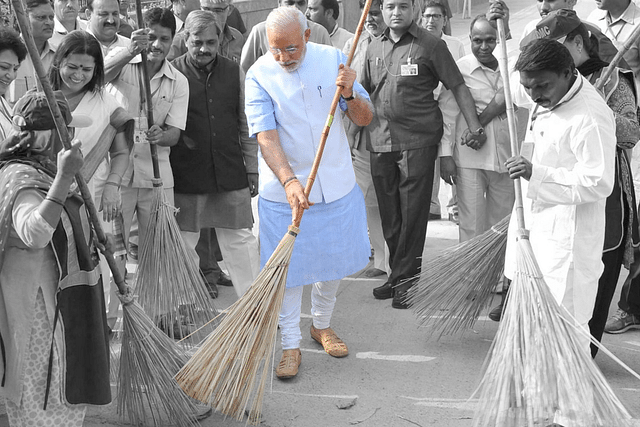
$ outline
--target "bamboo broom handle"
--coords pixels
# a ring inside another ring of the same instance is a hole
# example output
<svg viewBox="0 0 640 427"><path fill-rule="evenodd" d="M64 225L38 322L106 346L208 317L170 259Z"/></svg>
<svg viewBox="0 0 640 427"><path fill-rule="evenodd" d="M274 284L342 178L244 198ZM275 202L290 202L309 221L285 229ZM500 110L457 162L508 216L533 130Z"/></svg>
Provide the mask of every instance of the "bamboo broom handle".
<svg viewBox="0 0 640 427"><path fill-rule="evenodd" d="M622 47L614 57L610 63L606 68L603 74L595 86L597 90L601 90L604 85L609 78L615 70L618 64L621 60L626 52L635 44L640 37L640 26L638 26L632 33L628 39L625 42Z"/></svg>
<svg viewBox="0 0 640 427"><path fill-rule="evenodd" d="M19 27L26 45L40 83L47 99L59 135L65 150L71 149L71 143L66 124L63 118L45 71L32 35L30 24L26 16L24 7L21 0L12 0L12 5L14 9ZM128 289L114 259L113 254L106 246L107 238L101 226L97 211L91 194L83 177L80 173L76 173L75 177L98 240L106 248L103 252L111 270L115 281L121 294L126 294Z"/></svg>
<svg viewBox="0 0 640 427"><path fill-rule="evenodd" d="M507 116L508 120L509 134L510 139L511 155L514 156L519 153L516 124L511 92L508 63L505 28L504 23L502 19L497 19L498 38L502 53L499 64L503 82ZM516 214L518 223L518 228L524 232L525 228L523 201L523 197L520 178L514 180Z"/></svg>
<svg viewBox="0 0 640 427"><path fill-rule="evenodd" d="M150 83L150 78L147 67L147 52L145 48L141 53L143 82L146 100L147 122L149 128L154 124L153 111L153 104ZM149 144L151 153L152 164L154 177L153 184L154 187L158 187L162 186L162 182L160 178L159 162L156 144ZM141 0L135 0L136 12L136 16L138 23L138 28L143 28L143 20Z"/></svg>
<svg viewBox="0 0 640 427"><path fill-rule="evenodd" d="M322 157L330 129L334 119L334 115L340 98L341 87L337 87L332 102L328 117L321 135L321 139L319 144L305 188L305 196L309 197ZM362 12L359 23L356 30L351 48L347 59L346 66L350 66L370 8L373 0L367 0ZM300 226L303 210L301 209L292 224L296 227Z"/></svg>

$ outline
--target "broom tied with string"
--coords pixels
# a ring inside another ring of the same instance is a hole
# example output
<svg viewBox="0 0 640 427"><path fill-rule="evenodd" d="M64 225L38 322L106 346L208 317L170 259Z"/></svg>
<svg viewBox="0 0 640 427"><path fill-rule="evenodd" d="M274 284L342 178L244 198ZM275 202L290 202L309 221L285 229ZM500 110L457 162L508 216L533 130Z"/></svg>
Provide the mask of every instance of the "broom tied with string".
<svg viewBox="0 0 640 427"><path fill-rule="evenodd" d="M509 215L483 234L465 242L460 243L444 250L441 254L426 261L418 275L410 280L417 280L416 284L408 292L408 303L418 317L421 324L429 327L432 334L443 335L454 334L471 329L483 311L488 308L493 296L493 290L503 274ZM633 31L596 83L595 88L600 90L609 79L626 52L640 39L640 26Z"/></svg>
<svg viewBox="0 0 640 427"><path fill-rule="evenodd" d="M150 216L145 239L142 243L134 286L140 304L151 319L156 320L171 338L181 338L184 334L181 323L185 321L197 325L203 325L217 314L207 291L205 280L196 262L189 254L180 232L175 215L177 210L166 198L160 171L157 144L149 143L153 170L153 197ZM150 128L154 124L153 103L148 65L147 52L145 48L140 53L142 60L141 65L142 83L140 104L145 106L147 123ZM140 0L136 0L136 12L138 22L143 23L142 6Z"/></svg>
<svg viewBox="0 0 640 427"><path fill-rule="evenodd" d="M288 268L303 212L300 208L288 230L248 291L232 305L218 327L213 331L190 360L176 376L177 383L192 397L212 406L216 410L242 421L250 403L249 422L259 424L266 382L269 377L269 358L273 357L280 311L285 291ZM305 186L305 197L309 195L322 158L323 151L340 97L342 87L337 87L308 179ZM372 1L367 0L360 19L346 65L350 65Z"/></svg>
<svg viewBox="0 0 640 427"><path fill-rule="evenodd" d="M142 384L137 382L135 378L119 376L118 391L132 389L141 392L156 389L162 389L155 403L169 413L174 425L181 426L194 425L190 418L195 411L195 405L180 390L172 379L172 375L182 364L185 358L173 341L157 328L135 301L131 292L118 268L112 253L107 244L107 238L101 226L97 211L91 194L82 175L78 173L75 178L99 244L104 247L103 252L113 275L123 307L123 326L124 330L122 343L121 358L131 360L138 371L149 376ZM24 8L22 0L12 0L12 4L20 29L39 81L48 102L61 141L65 149L70 149L71 145L68 131L40 58ZM139 424L146 422L149 417L143 412L136 412L141 406L131 406L127 415L132 422Z"/></svg>
<svg viewBox="0 0 640 427"><path fill-rule="evenodd" d="M535 258L525 225L522 190L519 178L514 180L516 215L517 222L516 267L504 313L485 366L485 372L478 390L479 402L474 419L474 427L546 426L556 422L558 417L568 418L574 426L628 426L631 417L618 399L591 357L580 337L584 332L569 312L558 304L545 282ZM498 18L499 43L504 54L499 63L503 78L512 153L517 152L516 130L506 54L504 23Z"/></svg>

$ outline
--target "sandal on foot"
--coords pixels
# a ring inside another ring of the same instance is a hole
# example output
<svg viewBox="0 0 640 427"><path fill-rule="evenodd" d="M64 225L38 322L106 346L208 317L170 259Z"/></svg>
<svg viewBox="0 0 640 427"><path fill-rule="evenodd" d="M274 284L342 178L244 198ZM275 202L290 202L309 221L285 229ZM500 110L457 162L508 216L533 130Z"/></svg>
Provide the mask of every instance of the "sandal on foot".
<svg viewBox="0 0 640 427"><path fill-rule="evenodd" d="M325 352L334 357L344 357L348 355L348 349L346 345L336 334L331 328L321 329L316 329L312 324L311 329L311 337L323 346Z"/></svg>
<svg viewBox="0 0 640 427"><path fill-rule="evenodd" d="M280 361L276 369L276 376L281 379L286 379L291 378L297 375L299 367L301 363L301 353L300 349L290 349L288 350L284 350Z"/></svg>

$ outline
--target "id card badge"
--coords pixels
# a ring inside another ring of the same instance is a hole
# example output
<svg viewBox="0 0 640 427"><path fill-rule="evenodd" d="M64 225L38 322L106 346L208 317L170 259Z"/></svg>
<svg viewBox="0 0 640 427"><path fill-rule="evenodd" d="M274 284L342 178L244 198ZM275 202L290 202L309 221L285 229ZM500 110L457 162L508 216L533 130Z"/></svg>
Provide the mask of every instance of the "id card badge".
<svg viewBox="0 0 640 427"><path fill-rule="evenodd" d="M147 142L146 138L146 134L148 127L147 117L143 116L134 118L134 143L137 144L145 143Z"/></svg>
<svg viewBox="0 0 640 427"><path fill-rule="evenodd" d="M417 76L418 74L418 65L416 64L404 64L402 65L401 66L401 76Z"/></svg>
<svg viewBox="0 0 640 427"><path fill-rule="evenodd" d="M533 134L531 130L527 130L525 137L520 149L520 155L525 158L530 162L532 162L533 154L534 154L535 144L533 138Z"/></svg>

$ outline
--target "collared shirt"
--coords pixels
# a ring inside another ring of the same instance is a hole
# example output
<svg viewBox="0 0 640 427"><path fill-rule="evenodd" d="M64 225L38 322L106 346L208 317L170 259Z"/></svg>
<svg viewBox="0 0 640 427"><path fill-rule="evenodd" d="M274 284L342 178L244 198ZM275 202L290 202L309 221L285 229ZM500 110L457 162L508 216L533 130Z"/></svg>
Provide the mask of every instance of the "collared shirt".
<svg viewBox="0 0 640 427"><path fill-rule="evenodd" d="M301 66L295 72L287 72L277 63L271 53L262 56L248 72L246 82L246 111L251 136L267 130L277 130L281 145L296 176L304 184L308 177L336 89L335 81L337 77L339 64L346 63L346 56L335 48L307 42L307 51ZM313 202L323 202L330 203L343 197L350 192L355 184L355 179L348 141L340 119L334 120L328 136L321 164L309 198ZM286 194L283 187L259 152L260 196L268 200L287 204ZM368 95L359 83L355 81L354 89L359 97L368 99ZM341 107L344 111L348 104L341 99Z"/></svg>
<svg viewBox="0 0 640 427"><path fill-rule="evenodd" d="M160 126L168 125L184 131L186 125L189 94L189 89L186 77L165 60L160 70L151 78L150 85L153 101L153 116L155 124ZM116 79L106 85L107 91L112 94L133 117L146 117L146 110L141 104L144 95L142 91L142 65L141 60L139 56L124 66ZM122 185L138 188L153 188L153 173L151 156L149 144L146 140L134 143L130 157L129 166L122 179ZM159 168L164 188L173 188L173 176L169 160L170 148L157 145Z"/></svg>
<svg viewBox="0 0 640 427"><path fill-rule="evenodd" d="M5 95L5 97L10 104L13 105L30 89L37 89L38 78L32 61L28 54L25 59L21 64L19 68L15 79L10 85ZM53 60L56 49L48 40L40 56L44 69L48 70Z"/></svg>
<svg viewBox="0 0 640 427"><path fill-rule="evenodd" d="M62 40L68 33L67 29L64 26L58 19L57 17L54 17L54 29L52 37L49 39L49 43L53 46L56 47L60 44ZM74 30L86 30L87 26L87 21L84 21L77 17Z"/></svg>
<svg viewBox="0 0 640 427"><path fill-rule="evenodd" d="M342 51L346 42L353 38L354 34L341 27L336 22L334 29L331 31L330 36L331 44Z"/></svg>
<svg viewBox="0 0 640 427"><path fill-rule="evenodd" d="M174 16L176 24L176 34L183 31L184 27L184 21L174 14Z"/></svg>
<svg viewBox="0 0 640 427"><path fill-rule="evenodd" d="M463 133L468 127L451 91L447 90L443 92L440 103L445 124L451 131L445 133L442 139L439 156L453 156L458 167L487 170L503 173L507 171L504 163L511 155L507 116L500 116L491 121L485 128L487 139L486 143L478 151L459 144ZM461 58L456 63L475 102L476 111L479 115L492 100L496 94L503 90L504 85L498 68L494 70L481 64L474 55L470 54Z"/></svg>
<svg viewBox="0 0 640 427"><path fill-rule="evenodd" d="M244 38L238 30L226 24L223 31L223 36L220 41L218 51L219 54L235 62L240 62L240 59L244 42ZM175 35L169 54L168 54L166 59L170 61L186 53L187 53L186 40L185 42L186 35L184 31Z"/></svg>
<svg viewBox="0 0 640 427"><path fill-rule="evenodd" d="M116 34L114 40L110 44L106 45L98 40L101 46L103 54L105 61L110 55L115 48L122 47L128 47L131 43L130 39L120 35ZM87 26L86 32L87 32L95 37L95 35L91 30L90 26Z"/></svg>
<svg viewBox="0 0 640 427"><path fill-rule="evenodd" d="M465 55L464 45L458 38L447 35L443 33L441 34L441 38L446 44L454 60L457 61Z"/></svg>
<svg viewBox="0 0 640 427"><path fill-rule="evenodd" d="M242 49L241 59L240 64L245 74L249 69L258 59L269 51L269 45L266 30L266 24L264 21L255 25L252 29ZM332 46L331 40L327 31L323 26L312 21L307 20L310 31L309 43L310 42Z"/></svg>
<svg viewBox="0 0 640 427"><path fill-rule="evenodd" d="M640 24L640 8L632 0L629 5L622 15L614 21L607 10L596 9L589 15L588 20L596 25L613 43L619 51L624 44L630 37L633 32ZM636 81L640 81L640 40L636 40L630 48L624 55L624 58L633 71Z"/></svg>
<svg viewBox="0 0 640 427"><path fill-rule="evenodd" d="M381 38L372 42L367 51L367 63L364 71L363 86L370 94L375 110L374 118L368 128L371 133L371 146L366 148L373 152L389 152L421 148L439 144L443 131L442 116L432 92L441 81L449 89L465 83L445 42L419 27L414 22L397 43L391 40L388 28ZM417 66L417 75L402 75L402 67L409 64Z"/></svg>

